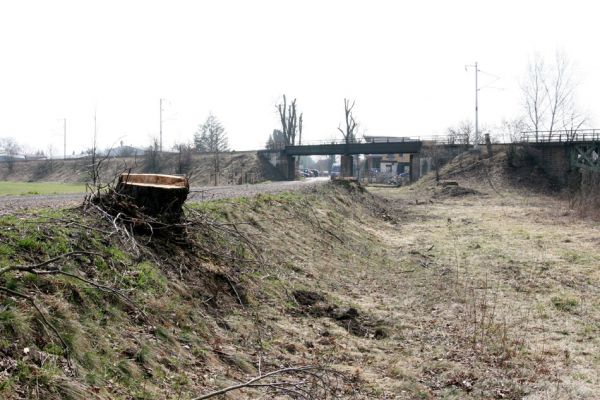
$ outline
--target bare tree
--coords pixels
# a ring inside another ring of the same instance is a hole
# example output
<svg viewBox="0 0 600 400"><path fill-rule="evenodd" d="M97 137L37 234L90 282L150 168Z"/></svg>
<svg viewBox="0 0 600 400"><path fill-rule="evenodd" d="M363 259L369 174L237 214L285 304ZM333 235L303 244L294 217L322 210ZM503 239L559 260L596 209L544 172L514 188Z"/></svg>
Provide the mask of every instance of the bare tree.
<svg viewBox="0 0 600 400"><path fill-rule="evenodd" d="M17 143L15 139L10 137L8 138L4 138L0 139L0 148L5 155L8 169L9 172L12 173L14 169L14 165L16 157L21 149L21 146Z"/></svg>
<svg viewBox="0 0 600 400"><path fill-rule="evenodd" d="M213 114L209 114L205 123L200 126L194 137L194 141L196 149L201 152L210 153L214 154L213 172L214 170L214 182L215 186L218 185L218 179L220 172L220 153L229 150L227 135L224 128L217 118Z"/></svg>
<svg viewBox="0 0 600 400"><path fill-rule="evenodd" d="M157 173L161 171L161 161L160 142L158 138L153 138L152 143L146 150L144 154L144 170L149 173Z"/></svg>
<svg viewBox="0 0 600 400"><path fill-rule="evenodd" d="M103 154L100 153L98 148L97 141L98 134L97 125L97 118L95 112L94 117L94 128L92 140L92 147L86 151L90 157L90 162L87 168L89 177L93 187L97 187L100 183L101 173L103 164L110 156L112 149L112 147Z"/></svg>
<svg viewBox="0 0 600 400"><path fill-rule="evenodd" d="M283 95L283 103L278 104L277 107L280 119L285 145L296 145L296 135L299 134L299 142L301 143L303 116L302 112L298 117L297 112L296 98L288 106L286 95Z"/></svg>
<svg viewBox="0 0 600 400"><path fill-rule="evenodd" d="M516 143L521 142L524 138L523 136L525 131L527 130L527 123L524 117L518 117L513 119L504 119L501 123L501 128L502 134L505 140L511 143Z"/></svg>
<svg viewBox="0 0 600 400"><path fill-rule="evenodd" d="M54 155L53 157L54 151L54 147L53 145L49 145L47 151L48 157L47 164L47 168L49 169L49 173L53 171L54 163Z"/></svg>
<svg viewBox="0 0 600 400"><path fill-rule="evenodd" d="M524 98L524 105L531 130L535 131L536 141L539 139L539 133L542 128L544 118L547 108L547 97L548 93L545 89L545 67L543 59L539 55L535 55L533 60L528 66L527 76L525 81L522 85L522 90Z"/></svg>
<svg viewBox="0 0 600 400"><path fill-rule="evenodd" d="M562 117L562 127L565 132L566 140L571 141L575 140L577 133L587 122L587 117L584 115L577 112L574 107L569 108L571 109L565 111Z"/></svg>
<svg viewBox="0 0 600 400"><path fill-rule="evenodd" d="M473 124L467 120L463 120L455 126L447 128L447 132L446 136L449 144L454 144L469 145L477 143L478 138L475 137L475 132Z"/></svg>
<svg viewBox="0 0 600 400"><path fill-rule="evenodd" d="M187 174L191 171L192 161L192 156L194 148L193 145L186 143L175 144L174 148L177 152L177 159L176 174Z"/></svg>
<svg viewBox="0 0 600 400"><path fill-rule="evenodd" d="M298 125L299 141L299 145L303 144L302 143L302 139L303 121L303 113L301 113L298 119Z"/></svg>
<svg viewBox="0 0 600 400"><path fill-rule="evenodd" d="M440 144L434 139L425 151L425 154L429 156L431 160L432 168L434 169L436 182L440 182L440 168L442 164Z"/></svg>
<svg viewBox="0 0 600 400"><path fill-rule="evenodd" d="M570 62L564 53L557 52L555 58L552 74L544 80L544 86L549 104L549 114L548 131L549 137L551 137L559 118L565 114L565 110L572 106L575 87L572 80L572 75Z"/></svg>
<svg viewBox="0 0 600 400"><path fill-rule="evenodd" d="M585 124L587 118L576 109L575 100L575 93L576 85L573 78L573 71L572 64L564 52L557 52L553 63L548 66L540 56L536 55L533 61L528 65L528 74L522 88L529 129L535 133L536 142L540 139L539 133L544 130L548 135L547 139L551 140L558 129L565 129L568 136Z"/></svg>
<svg viewBox="0 0 600 400"><path fill-rule="evenodd" d="M353 110L355 105L355 101L352 101L352 104L350 104L350 100L344 99L345 126L345 130L338 126L338 130L343 134L344 139L347 144L355 142L356 138L356 133L358 125L354 117Z"/></svg>

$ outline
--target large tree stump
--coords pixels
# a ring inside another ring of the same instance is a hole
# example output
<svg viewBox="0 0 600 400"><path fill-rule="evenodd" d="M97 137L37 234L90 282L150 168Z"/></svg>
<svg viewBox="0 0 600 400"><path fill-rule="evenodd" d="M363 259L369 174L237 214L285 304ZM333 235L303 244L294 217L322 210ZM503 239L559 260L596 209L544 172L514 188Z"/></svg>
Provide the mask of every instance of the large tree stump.
<svg viewBox="0 0 600 400"><path fill-rule="evenodd" d="M128 197L144 214L169 223L180 221L183 212L182 207L187 198L189 191L189 183L186 177L181 176L154 174L132 174L124 173L119 178L116 189L117 193Z"/></svg>

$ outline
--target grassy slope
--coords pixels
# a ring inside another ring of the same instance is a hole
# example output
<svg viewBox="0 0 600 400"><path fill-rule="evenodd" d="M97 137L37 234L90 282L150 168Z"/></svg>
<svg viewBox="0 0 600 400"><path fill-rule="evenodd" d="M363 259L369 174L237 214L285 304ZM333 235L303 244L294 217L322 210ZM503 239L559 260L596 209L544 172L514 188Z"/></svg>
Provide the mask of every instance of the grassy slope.
<svg viewBox="0 0 600 400"><path fill-rule="evenodd" d="M185 398L256 374L259 361L263 371L282 365L326 363L347 374L343 397L372 398L519 398L528 393L534 398L591 398L600 389L598 348L599 318L598 228L571 215L561 202L542 196L532 198L512 193L431 200L430 186L373 190L391 200L378 199L358 191L330 185L307 194L283 194L205 203L197 206L201 212L223 222L245 222L238 227L262 250L260 263L238 261L252 253L221 237L216 239L239 260L225 259L206 251L207 236L193 247L156 241L137 258L112 236L82 226L112 229L74 211L0 220L0 264L34 261L74 249L93 250L103 255L66 262L67 267L85 272L85 276L125 288L151 319L145 320L135 308L69 278L12 276L3 285L30 291L41 288L40 300L73 349L75 370L67 370L56 340L40 326L39 319L26 302L1 295L0 355L2 396L10 398L61 398L67 393L74 398ZM308 306L295 293L300 290L323 296L323 301ZM360 317L346 320L338 312L354 308ZM66 227L56 219L78 221ZM258 393L247 391L245 395L255 399ZM238 290L234 294L226 276Z"/></svg>
<svg viewBox="0 0 600 400"><path fill-rule="evenodd" d="M79 184L72 184L40 182L14 182L0 181L0 196L9 195L45 194L57 194L78 193L82 193L86 191L85 185Z"/></svg>

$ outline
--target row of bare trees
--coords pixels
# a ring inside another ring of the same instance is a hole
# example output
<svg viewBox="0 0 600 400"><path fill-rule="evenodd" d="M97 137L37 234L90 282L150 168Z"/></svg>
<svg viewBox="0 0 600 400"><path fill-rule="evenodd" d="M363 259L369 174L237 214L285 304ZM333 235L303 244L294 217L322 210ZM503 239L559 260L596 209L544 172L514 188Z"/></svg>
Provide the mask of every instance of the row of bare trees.
<svg viewBox="0 0 600 400"><path fill-rule="evenodd" d="M553 61L549 63L539 55L534 56L528 67L526 78L522 85L523 99L525 114L523 125L534 134L537 141L542 131L550 140L557 130L565 131L569 135L574 135L587 121L586 115L579 110L576 101L576 84L573 73L573 65L567 56L561 52L557 52Z"/></svg>
<svg viewBox="0 0 600 400"><path fill-rule="evenodd" d="M268 139L265 147L270 150L281 150L286 146L293 145L302 145L303 113L298 113L297 106L297 101L295 98L288 104L286 95L284 93L282 102L276 106L281 125L281 129L275 129ZM358 125L353 112L355 101L344 99L345 128L338 126L338 130L342 133L345 142L350 143L356 141ZM298 136L298 141L295 140Z"/></svg>

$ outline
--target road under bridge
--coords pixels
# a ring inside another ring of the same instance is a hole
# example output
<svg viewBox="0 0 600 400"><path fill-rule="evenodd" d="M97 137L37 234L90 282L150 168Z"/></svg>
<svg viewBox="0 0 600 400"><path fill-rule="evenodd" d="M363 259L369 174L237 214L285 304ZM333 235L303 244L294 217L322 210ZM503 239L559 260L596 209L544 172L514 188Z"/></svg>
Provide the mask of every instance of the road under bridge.
<svg viewBox="0 0 600 400"><path fill-rule="evenodd" d="M361 154L369 155L372 154L410 154L412 159L412 155L420 153L422 148L423 142L419 140L405 139L401 140L377 141L366 141L346 143L341 141L325 142L313 144L299 145L289 145L282 149L277 157L277 163L287 179L294 179L296 171L296 158L302 156L325 155L341 155L341 172L343 176L354 176L354 156Z"/></svg>

